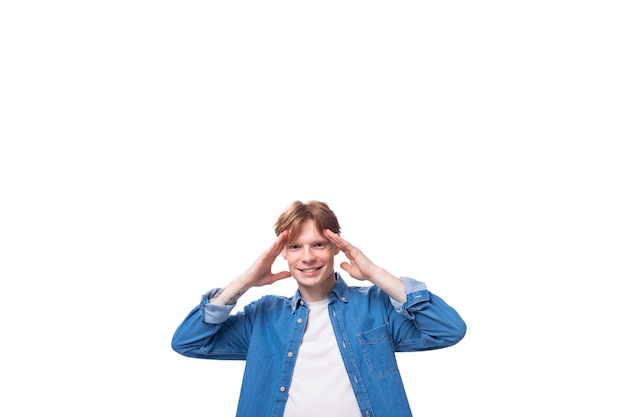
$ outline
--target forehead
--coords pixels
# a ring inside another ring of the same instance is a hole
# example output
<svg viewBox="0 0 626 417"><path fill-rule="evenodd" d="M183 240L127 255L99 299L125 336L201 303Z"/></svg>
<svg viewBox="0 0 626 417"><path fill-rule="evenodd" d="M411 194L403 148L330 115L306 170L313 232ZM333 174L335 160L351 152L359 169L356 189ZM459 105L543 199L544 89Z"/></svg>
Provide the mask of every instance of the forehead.
<svg viewBox="0 0 626 417"><path fill-rule="evenodd" d="M302 223L298 231L289 239L291 242L314 241L324 241L328 240L317 230L314 220L308 219Z"/></svg>

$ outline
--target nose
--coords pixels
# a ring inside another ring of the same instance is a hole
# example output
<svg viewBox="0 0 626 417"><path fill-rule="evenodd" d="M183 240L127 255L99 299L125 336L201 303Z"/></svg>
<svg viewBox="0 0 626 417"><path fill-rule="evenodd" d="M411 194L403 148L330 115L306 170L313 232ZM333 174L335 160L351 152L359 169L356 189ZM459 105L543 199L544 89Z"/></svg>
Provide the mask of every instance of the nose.
<svg viewBox="0 0 626 417"><path fill-rule="evenodd" d="M303 254L303 261L309 263L314 262L316 257L310 247L306 247L306 246L302 249L304 249Z"/></svg>

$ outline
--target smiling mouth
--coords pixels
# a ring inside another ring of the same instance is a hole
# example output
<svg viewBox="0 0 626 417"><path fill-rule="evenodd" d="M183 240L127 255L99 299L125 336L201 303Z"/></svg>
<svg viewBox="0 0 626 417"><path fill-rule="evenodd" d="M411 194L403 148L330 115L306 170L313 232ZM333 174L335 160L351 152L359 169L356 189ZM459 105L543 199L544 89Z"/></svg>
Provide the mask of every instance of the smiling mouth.
<svg viewBox="0 0 626 417"><path fill-rule="evenodd" d="M299 269L301 272L306 273L310 273L315 272L321 269L323 267L317 267L317 268Z"/></svg>

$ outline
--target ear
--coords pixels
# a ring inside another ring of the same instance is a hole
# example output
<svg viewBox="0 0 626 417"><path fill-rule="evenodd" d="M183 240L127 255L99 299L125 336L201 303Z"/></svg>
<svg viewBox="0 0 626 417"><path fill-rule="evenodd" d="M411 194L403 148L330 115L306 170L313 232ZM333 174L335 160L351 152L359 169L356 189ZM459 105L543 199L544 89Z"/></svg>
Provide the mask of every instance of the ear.
<svg viewBox="0 0 626 417"><path fill-rule="evenodd" d="M338 255L340 251L339 247L338 246L333 244L334 248L334 255Z"/></svg>

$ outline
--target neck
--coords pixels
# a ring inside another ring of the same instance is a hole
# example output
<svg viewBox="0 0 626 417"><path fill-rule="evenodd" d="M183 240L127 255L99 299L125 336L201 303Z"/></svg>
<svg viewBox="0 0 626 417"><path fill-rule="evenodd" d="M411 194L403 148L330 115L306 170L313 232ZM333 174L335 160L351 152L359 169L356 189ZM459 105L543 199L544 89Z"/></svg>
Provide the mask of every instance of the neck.
<svg viewBox="0 0 626 417"><path fill-rule="evenodd" d="M300 285L298 288L302 297L305 301L312 302L324 300L328 297L328 294L334 286L336 282L334 278L334 271L332 274L332 279L326 279L321 285L313 287L309 287Z"/></svg>

